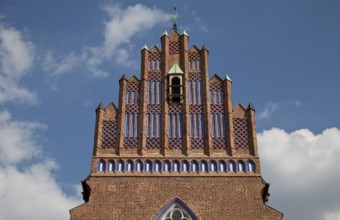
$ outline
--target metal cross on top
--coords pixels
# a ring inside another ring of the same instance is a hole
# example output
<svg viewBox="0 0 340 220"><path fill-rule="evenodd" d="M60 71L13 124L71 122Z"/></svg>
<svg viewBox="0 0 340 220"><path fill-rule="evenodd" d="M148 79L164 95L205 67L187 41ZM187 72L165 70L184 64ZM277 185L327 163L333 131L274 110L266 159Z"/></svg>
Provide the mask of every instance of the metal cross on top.
<svg viewBox="0 0 340 220"><path fill-rule="evenodd" d="M177 14L176 7L175 5L173 12L171 16L171 18L173 22L173 31L177 31L177 23L176 25L178 16Z"/></svg>

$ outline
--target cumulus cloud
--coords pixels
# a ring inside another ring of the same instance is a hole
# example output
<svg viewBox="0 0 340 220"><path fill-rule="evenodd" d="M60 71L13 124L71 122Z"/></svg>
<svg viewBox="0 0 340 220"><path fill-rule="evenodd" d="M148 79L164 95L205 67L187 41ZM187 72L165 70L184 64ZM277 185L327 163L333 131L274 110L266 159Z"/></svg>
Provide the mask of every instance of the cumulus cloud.
<svg viewBox="0 0 340 220"><path fill-rule="evenodd" d="M37 100L36 94L28 89L20 87L19 84L20 79L26 75L33 66L35 51L34 44L31 42L23 39L21 32L15 29L16 28L9 27L3 24L0 24L0 104L5 102L12 101L21 101L31 103L35 103Z"/></svg>
<svg viewBox="0 0 340 220"><path fill-rule="evenodd" d="M0 113L0 208L0 220L31 219L56 219L69 219L68 210L81 202L79 198L66 195L59 186L53 174L58 167L55 161L49 158L43 157L43 153L37 141L37 134L38 130L46 127L36 122L16 121L11 118L11 115L7 110Z"/></svg>
<svg viewBox="0 0 340 220"><path fill-rule="evenodd" d="M340 168L339 160L340 156L340 131L337 127L324 130L321 134L315 134L307 129L302 129L289 133L281 129L275 128L264 131L258 134L258 142L261 159L263 176L267 181L271 183L271 195L270 204L285 213L285 219L304 219L319 220L340 219L340 191L338 190L340 183L340 177L337 172Z"/></svg>
<svg viewBox="0 0 340 220"><path fill-rule="evenodd" d="M124 9L118 4L106 4L101 7L108 14L108 19L104 21L103 38L103 42L95 46L84 46L79 53L71 52L67 55L57 57L50 52L47 53L43 64L45 71L49 71L54 75L58 75L70 72L77 67L83 68L92 73L93 76L100 77L104 77L109 75L109 73L101 69L101 65L109 62L113 62L119 65L134 66L138 63L132 60L129 55L133 46L131 39L137 34L152 28L153 27L158 24L169 20L169 15L163 11L155 7L151 8L140 4L130 6Z"/></svg>

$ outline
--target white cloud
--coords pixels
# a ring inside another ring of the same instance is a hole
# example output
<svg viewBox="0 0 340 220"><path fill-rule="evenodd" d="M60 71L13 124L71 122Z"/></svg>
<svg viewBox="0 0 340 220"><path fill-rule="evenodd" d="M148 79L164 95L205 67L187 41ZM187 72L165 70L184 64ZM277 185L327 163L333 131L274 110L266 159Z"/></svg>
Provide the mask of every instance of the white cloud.
<svg viewBox="0 0 340 220"><path fill-rule="evenodd" d="M35 93L19 86L19 82L21 78L25 76L29 72L33 65L34 60L35 52L34 46L32 42L24 40L22 36L21 32L11 27L8 27L3 24L0 24L0 104L5 102L12 101L18 101L32 103L34 103L38 100Z"/></svg>
<svg viewBox="0 0 340 220"><path fill-rule="evenodd" d="M264 108L259 114L258 118L261 119L266 119L272 116L274 112L278 110L279 108L287 106L299 107L301 104L302 103L298 100L287 100L283 102L270 102L266 103Z"/></svg>
<svg viewBox="0 0 340 220"><path fill-rule="evenodd" d="M13 121L9 112L0 112L0 207L0 220L31 219L52 219L68 219L69 215L68 210L81 202L79 198L66 195L58 184L53 174L54 170L57 169L57 165L52 159L43 157L43 153L37 142L36 131L44 126L36 122L18 121Z"/></svg>
<svg viewBox="0 0 340 220"><path fill-rule="evenodd" d="M273 113L279 106L278 104L271 102L270 102L266 104L264 109L263 111L259 113L259 119L265 119L270 117Z"/></svg>
<svg viewBox="0 0 340 220"><path fill-rule="evenodd" d="M101 68L101 65L114 62L119 65L134 66L138 63L132 60L129 55L134 44L131 42L133 37L139 33L150 29L156 25L169 20L169 15L160 9L154 7L152 8L139 4L127 7L126 9L122 9L119 4L106 4L101 7L107 14L109 19L104 22L103 37L103 42L96 46L84 46L80 53L73 52L63 56L56 58L54 54L50 52L46 54L43 66L45 71L52 73L52 75L60 75L71 71L78 67L83 68L92 73L93 76L100 77L104 77L110 74Z"/></svg>
<svg viewBox="0 0 340 220"><path fill-rule="evenodd" d="M75 52L72 52L62 57L60 57L56 58L52 51L47 51L44 57L43 63L42 63L44 71L49 73L50 74L55 76L65 74L71 71L75 68L79 66L81 62L84 58L83 57L79 57Z"/></svg>
<svg viewBox="0 0 340 220"><path fill-rule="evenodd" d="M263 177L271 183L271 195L270 203L273 207L283 211L287 220L294 219L305 219L318 220L339 219L340 208L340 191L338 190L340 183L340 177L337 172L340 168L339 157L340 159L340 131L337 127L324 130L321 134L315 134L306 128L289 133L281 129L273 128L258 134L258 141L261 160Z"/></svg>

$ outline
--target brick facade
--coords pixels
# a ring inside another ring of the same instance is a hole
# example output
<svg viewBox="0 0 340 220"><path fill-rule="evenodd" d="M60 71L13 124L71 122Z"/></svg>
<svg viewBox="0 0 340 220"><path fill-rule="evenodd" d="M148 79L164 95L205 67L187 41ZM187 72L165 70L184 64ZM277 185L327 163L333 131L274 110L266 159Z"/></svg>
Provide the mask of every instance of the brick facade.
<svg viewBox="0 0 340 220"><path fill-rule="evenodd" d="M112 103L105 107L99 105L96 112L95 138L90 175L82 182L83 190L84 204L70 210L71 220L136 219L152 219L159 220L168 219L215 220L236 219L282 219L283 214L267 206L269 184L262 179L257 147L254 108L250 103L246 109L239 103L233 110L232 106L231 81L227 76L223 81L217 74L209 78L208 51L204 46L201 50L194 46L188 48L189 37L186 33L180 34L175 30L169 35L165 32L161 38L161 49L154 45L150 50L145 46L141 52L141 78L134 76L128 79L124 75L119 82L119 101L118 108ZM171 91L181 91L178 95ZM181 96L181 99L171 98ZM168 90L171 86L175 90ZM174 74L171 79L169 74ZM178 81L172 79L178 77ZM174 84L180 81L180 85Z"/></svg>

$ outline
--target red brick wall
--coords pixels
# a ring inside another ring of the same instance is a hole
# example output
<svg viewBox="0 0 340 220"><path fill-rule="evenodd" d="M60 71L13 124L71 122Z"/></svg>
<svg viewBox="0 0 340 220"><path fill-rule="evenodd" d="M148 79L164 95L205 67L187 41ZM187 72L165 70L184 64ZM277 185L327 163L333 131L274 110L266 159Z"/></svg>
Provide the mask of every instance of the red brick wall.
<svg viewBox="0 0 340 220"><path fill-rule="evenodd" d="M126 219L132 220L136 219L154 219L160 210L170 201L177 196L188 205L198 217L202 216L202 220L247 220L245 219L257 220L266 219L271 220L282 219L281 213L265 205L263 201L262 192L264 186L261 177L202 177L198 176L196 177L91 177L87 182L91 189L91 194L89 198L89 202L82 205L71 210L71 220L98 220L115 219L119 220Z"/></svg>

